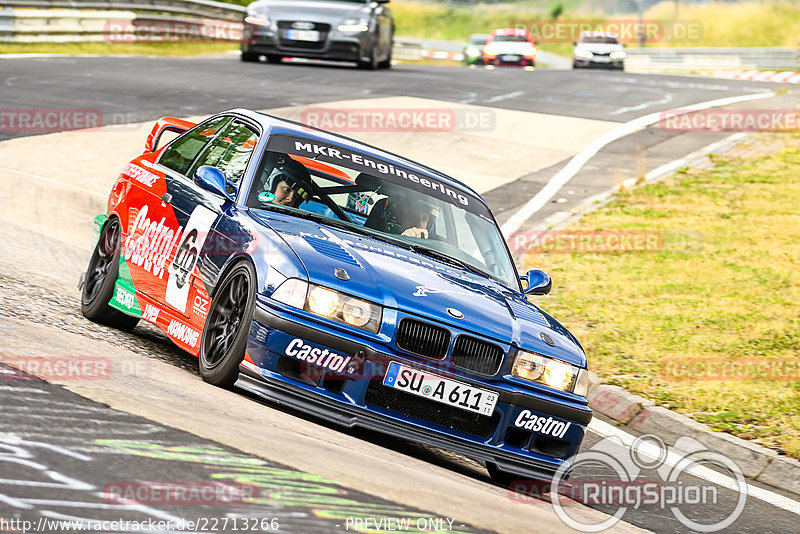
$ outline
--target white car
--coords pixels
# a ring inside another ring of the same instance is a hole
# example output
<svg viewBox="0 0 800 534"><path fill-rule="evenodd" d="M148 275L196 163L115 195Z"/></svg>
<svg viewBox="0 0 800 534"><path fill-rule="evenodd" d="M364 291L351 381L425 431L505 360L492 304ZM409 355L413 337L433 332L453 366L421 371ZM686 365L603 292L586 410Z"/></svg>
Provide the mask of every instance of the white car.
<svg viewBox="0 0 800 534"><path fill-rule="evenodd" d="M624 61L627 55L624 49L624 45L620 43L616 34L607 32L591 31L586 31L581 33L573 52L573 68L594 67L624 69Z"/></svg>

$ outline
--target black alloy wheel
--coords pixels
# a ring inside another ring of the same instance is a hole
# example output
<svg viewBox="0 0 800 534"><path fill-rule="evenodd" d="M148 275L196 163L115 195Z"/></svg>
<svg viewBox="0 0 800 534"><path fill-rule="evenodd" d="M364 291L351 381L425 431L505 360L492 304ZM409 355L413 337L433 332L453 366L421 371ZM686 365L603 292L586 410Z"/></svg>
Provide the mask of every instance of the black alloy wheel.
<svg viewBox="0 0 800 534"><path fill-rule="evenodd" d="M81 309L84 316L92 321L128 331L132 330L138 322L138 318L123 313L111 307L108 303L112 299L119 269L121 234L121 226L119 220L111 217L106 223L102 231L89 263L82 288Z"/></svg>
<svg viewBox="0 0 800 534"><path fill-rule="evenodd" d="M224 277L215 293L203 332L199 358L200 374L205 381L221 387L231 387L238 378L240 364L243 360L255 302L255 273L250 263L245 260L231 268Z"/></svg>

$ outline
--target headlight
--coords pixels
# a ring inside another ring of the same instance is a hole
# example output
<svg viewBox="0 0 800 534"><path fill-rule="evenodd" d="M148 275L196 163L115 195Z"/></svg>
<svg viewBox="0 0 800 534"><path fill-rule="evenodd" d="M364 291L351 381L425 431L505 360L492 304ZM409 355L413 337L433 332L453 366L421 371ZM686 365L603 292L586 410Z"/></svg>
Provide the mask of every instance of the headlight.
<svg viewBox="0 0 800 534"><path fill-rule="evenodd" d="M468 57L475 57L479 56L482 52L477 48L471 46L467 48L465 52Z"/></svg>
<svg viewBox="0 0 800 534"><path fill-rule="evenodd" d="M586 59L590 59L593 58L593 53L587 50L576 50L574 53L575 57Z"/></svg>
<svg viewBox="0 0 800 534"><path fill-rule="evenodd" d="M303 309L327 318L375 333L379 332L382 316L382 306L321 286L308 283L298 279L288 279L279 286L272 295L273 299L299 309Z"/></svg>
<svg viewBox="0 0 800 534"><path fill-rule="evenodd" d="M271 27L271 21L267 12L254 12L248 14L245 19L246 23L267 27Z"/></svg>
<svg viewBox="0 0 800 534"><path fill-rule="evenodd" d="M372 317L372 304L362 300L350 297L350 298L346 299L342 305L342 316L346 323L359 327L362 327L368 323Z"/></svg>
<svg viewBox="0 0 800 534"><path fill-rule="evenodd" d="M588 373L584 370L570 364L538 354L519 350L512 369L512 376L528 381L546 385L564 391L573 392L579 395L585 396L588 385Z"/></svg>
<svg viewBox="0 0 800 534"><path fill-rule="evenodd" d="M319 315L328 317L334 314L339 306L339 300L337 292L320 286L314 286L308 294L308 306L309 310Z"/></svg>
<svg viewBox="0 0 800 534"><path fill-rule="evenodd" d="M621 51L612 51L609 56L612 59L623 59L627 56L626 52L619 50Z"/></svg>
<svg viewBox="0 0 800 534"><path fill-rule="evenodd" d="M369 23L370 21L368 17L362 17L355 19L348 19L338 26L338 31L343 32L365 32L369 30Z"/></svg>

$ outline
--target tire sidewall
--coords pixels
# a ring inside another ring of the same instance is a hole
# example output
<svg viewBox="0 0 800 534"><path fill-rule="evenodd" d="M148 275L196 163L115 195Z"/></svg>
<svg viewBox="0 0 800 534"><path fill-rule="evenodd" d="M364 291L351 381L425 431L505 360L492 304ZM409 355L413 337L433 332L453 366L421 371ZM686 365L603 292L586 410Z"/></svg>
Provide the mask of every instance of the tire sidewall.
<svg viewBox="0 0 800 534"><path fill-rule="evenodd" d="M212 306L207 316L203 331L198 357L200 374L204 381L223 387L230 387L236 382L239 372L239 366L244 358L253 316L256 296L256 277L255 270L250 262L246 260L241 260L229 268L222 278L215 292L216 295L223 289L232 278L244 272L248 281L248 291L246 308L233 342L228 350L217 364L212 367L207 364L205 348L208 334L208 326L216 306L218 299L212 300Z"/></svg>
<svg viewBox="0 0 800 534"><path fill-rule="evenodd" d="M87 279L82 289L81 296L81 306L83 314L88 318L98 320L102 319L104 315L107 315L109 310L108 302L112 299L119 270L119 262L121 251L120 245L122 236L120 227L119 237L114 249L111 262L105 277L101 283L93 299L90 302L87 297L89 269L97 258L99 249L102 245L104 237L114 223L119 226L120 222L116 219L110 219L104 226L94 250L87 271Z"/></svg>

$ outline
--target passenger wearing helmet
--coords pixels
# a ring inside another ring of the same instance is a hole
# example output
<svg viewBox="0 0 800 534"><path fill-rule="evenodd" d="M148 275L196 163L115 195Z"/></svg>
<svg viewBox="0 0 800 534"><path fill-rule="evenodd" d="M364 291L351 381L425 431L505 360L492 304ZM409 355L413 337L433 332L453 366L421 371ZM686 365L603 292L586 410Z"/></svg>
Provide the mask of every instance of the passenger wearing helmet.
<svg viewBox="0 0 800 534"><path fill-rule="evenodd" d="M292 207L297 207L303 202L310 198L311 182L310 174L305 166L284 154L279 154L269 177L264 184L265 190L258 195L258 200L262 202L270 202Z"/></svg>
<svg viewBox="0 0 800 534"><path fill-rule="evenodd" d="M431 208L419 199L406 196L401 196L395 199L387 198L383 204L385 212L373 209L374 215L371 215L365 225L366 226L388 232L410 237L428 239L429 235L428 227L431 215ZM383 225L379 219L383 218Z"/></svg>

